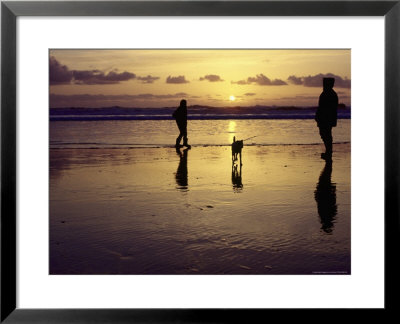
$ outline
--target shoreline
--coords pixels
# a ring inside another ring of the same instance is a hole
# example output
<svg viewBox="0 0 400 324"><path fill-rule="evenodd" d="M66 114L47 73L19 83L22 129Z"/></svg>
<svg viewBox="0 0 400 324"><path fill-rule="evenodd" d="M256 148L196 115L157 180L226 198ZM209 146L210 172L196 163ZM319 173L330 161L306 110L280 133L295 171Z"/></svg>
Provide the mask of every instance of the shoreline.
<svg viewBox="0 0 400 324"><path fill-rule="evenodd" d="M86 145L95 145L97 144L77 143L71 144L50 144L49 150L59 150L78 149L76 150L85 149L136 149L159 148L175 148L175 145L171 144L109 144L109 146L104 146L106 145L100 143L98 147L89 147ZM244 147L265 147L288 146L323 146L323 143L296 143L288 144L288 143L257 144L245 144ZM231 147L231 144L190 144L191 148L214 147ZM339 142L333 142L333 145L340 145L351 144L351 141L343 141ZM52 147L51 145L60 146L64 145L66 147ZM73 147L74 144L77 147Z"/></svg>

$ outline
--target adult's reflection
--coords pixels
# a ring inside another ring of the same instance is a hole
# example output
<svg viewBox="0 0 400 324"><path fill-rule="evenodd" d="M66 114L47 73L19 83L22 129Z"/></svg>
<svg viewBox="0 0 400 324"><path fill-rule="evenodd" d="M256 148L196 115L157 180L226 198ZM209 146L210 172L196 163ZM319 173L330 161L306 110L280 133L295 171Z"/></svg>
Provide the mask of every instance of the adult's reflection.
<svg viewBox="0 0 400 324"><path fill-rule="evenodd" d="M179 164L176 172L175 177L177 185L177 189L184 191L188 191L188 170L187 165L188 153L188 149L179 150L181 149L176 147L176 151L180 158Z"/></svg>
<svg viewBox="0 0 400 324"><path fill-rule="evenodd" d="M233 189L235 192L239 192L243 189L242 176L242 167L241 163L238 171L238 165L233 163L232 164L232 181Z"/></svg>
<svg viewBox="0 0 400 324"><path fill-rule="evenodd" d="M332 160L327 160L323 169L320 175L319 180L316 186L315 195L315 199L317 203L318 214L319 214L321 225L321 229L326 233L331 233L333 229L334 225L335 218L337 213L336 194L336 184L331 182L332 168Z"/></svg>

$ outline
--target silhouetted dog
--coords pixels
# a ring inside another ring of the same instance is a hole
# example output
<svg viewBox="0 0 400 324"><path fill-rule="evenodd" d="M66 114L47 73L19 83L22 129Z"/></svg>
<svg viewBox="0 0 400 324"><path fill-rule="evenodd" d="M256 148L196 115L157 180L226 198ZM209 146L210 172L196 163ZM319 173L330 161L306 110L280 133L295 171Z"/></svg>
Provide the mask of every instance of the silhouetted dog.
<svg viewBox="0 0 400 324"><path fill-rule="evenodd" d="M233 142L231 146L232 150L232 162L236 161L237 159L238 153L240 157L240 163L242 166L242 156L243 140L240 140L236 141L234 136L233 141Z"/></svg>

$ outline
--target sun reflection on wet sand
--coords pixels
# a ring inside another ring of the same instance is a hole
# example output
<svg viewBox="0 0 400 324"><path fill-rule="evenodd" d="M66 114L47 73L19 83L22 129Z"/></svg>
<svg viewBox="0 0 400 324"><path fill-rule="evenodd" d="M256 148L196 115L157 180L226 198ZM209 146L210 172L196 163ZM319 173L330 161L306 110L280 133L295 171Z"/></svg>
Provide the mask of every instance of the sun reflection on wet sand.
<svg viewBox="0 0 400 324"><path fill-rule="evenodd" d="M331 181L336 184L336 215L331 221L329 233L322 228L315 197L324 163L319 157L320 146L245 146L243 150L245 176L237 169L232 169L230 147L194 147L184 155L179 154L172 148L73 150L50 150L50 273L60 273L201 274L243 273L248 274L296 274L317 271L339 271L350 272L350 144L335 145L334 161L331 172Z"/></svg>

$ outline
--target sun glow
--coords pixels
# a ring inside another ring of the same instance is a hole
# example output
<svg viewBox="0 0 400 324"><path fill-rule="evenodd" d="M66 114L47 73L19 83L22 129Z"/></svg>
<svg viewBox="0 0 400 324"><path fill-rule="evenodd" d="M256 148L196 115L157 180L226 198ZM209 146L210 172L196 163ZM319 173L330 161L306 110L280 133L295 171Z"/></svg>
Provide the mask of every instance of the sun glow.
<svg viewBox="0 0 400 324"><path fill-rule="evenodd" d="M231 120L230 122L229 120L228 131L230 133L235 133L236 129L236 122Z"/></svg>
<svg viewBox="0 0 400 324"><path fill-rule="evenodd" d="M236 96L231 95L229 96L229 100L233 102L233 100L234 102L236 98L234 97Z"/></svg>

